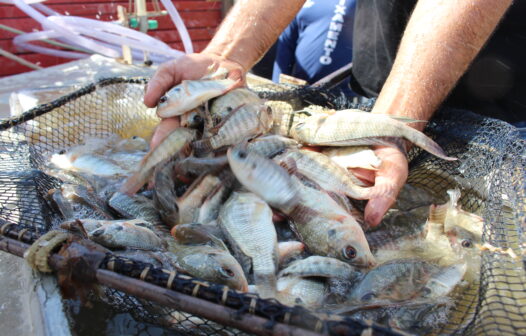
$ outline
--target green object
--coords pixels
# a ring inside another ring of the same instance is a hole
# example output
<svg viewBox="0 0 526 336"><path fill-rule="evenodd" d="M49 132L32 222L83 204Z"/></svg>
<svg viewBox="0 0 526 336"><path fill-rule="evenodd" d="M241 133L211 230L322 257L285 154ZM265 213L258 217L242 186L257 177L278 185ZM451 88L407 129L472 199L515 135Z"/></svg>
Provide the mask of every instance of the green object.
<svg viewBox="0 0 526 336"><path fill-rule="evenodd" d="M159 25L157 20L148 20L148 30L151 30L158 29ZM131 18L129 24L131 28L138 28L139 26L139 20L136 18Z"/></svg>

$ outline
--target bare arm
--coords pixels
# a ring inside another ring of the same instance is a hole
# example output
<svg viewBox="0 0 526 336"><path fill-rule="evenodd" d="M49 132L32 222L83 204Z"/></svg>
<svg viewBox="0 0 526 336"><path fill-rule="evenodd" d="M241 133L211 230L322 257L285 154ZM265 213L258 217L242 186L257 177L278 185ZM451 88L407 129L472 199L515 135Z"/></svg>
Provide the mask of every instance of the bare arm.
<svg viewBox="0 0 526 336"><path fill-rule="evenodd" d="M436 110L446 97L482 47L511 3L511 0L481 0L469 1L447 0L419 0L405 30L393 67L381 91L372 113L379 113L410 117L419 120L429 120ZM382 160L382 167L369 179L374 180L374 185L389 191L384 196L369 200L365 210L365 221L372 226L377 225L395 200L408 175L408 163L403 153L393 147L376 147L375 152ZM421 122L412 126L422 131L425 125Z"/></svg>
<svg viewBox="0 0 526 336"><path fill-rule="evenodd" d="M419 0L405 30L393 67L381 91L373 112L399 115L421 120L428 120L446 97L482 47L495 28L501 18L511 4L512 0L483 0L469 1L447 0ZM424 125L420 124L414 127L422 130Z"/></svg>

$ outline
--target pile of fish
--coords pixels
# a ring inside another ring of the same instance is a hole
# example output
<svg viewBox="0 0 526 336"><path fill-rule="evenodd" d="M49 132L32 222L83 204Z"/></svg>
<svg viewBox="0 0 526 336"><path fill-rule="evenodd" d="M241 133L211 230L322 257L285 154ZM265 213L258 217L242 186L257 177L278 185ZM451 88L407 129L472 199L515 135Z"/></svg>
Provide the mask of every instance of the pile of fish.
<svg viewBox="0 0 526 336"><path fill-rule="evenodd" d="M428 331L443 322L452 303L449 296L453 289L476 280L482 232L482 219L461 209L457 204L460 194L458 190L450 191L451 200L443 205L428 205L429 215L422 231L393 241L385 239L369 244L374 233L364 232L362 214L354 202L378 196L383 192L361 181L346 168L353 167L375 170L382 164L368 145L392 145L396 139L404 139L445 160L451 160L436 143L422 133L408 126L409 119L397 119L354 110L335 111L317 107L294 112L280 111L247 88L229 89L234 83L221 70L200 80L183 82L169 91L160 101L157 112L161 118L180 116L181 126L170 133L153 149L146 140L138 137L123 139L116 136L105 139L86 138L83 143L53 154L46 172L64 181L61 188L50 191L47 199L63 218L61 228L80 234L121 255L185 273L241 291L258 293L262 298L274 298L287 305L302 305L313 310L343 313L374 320L407 330ZM316 151L305 146L316 146Z"/></svg>

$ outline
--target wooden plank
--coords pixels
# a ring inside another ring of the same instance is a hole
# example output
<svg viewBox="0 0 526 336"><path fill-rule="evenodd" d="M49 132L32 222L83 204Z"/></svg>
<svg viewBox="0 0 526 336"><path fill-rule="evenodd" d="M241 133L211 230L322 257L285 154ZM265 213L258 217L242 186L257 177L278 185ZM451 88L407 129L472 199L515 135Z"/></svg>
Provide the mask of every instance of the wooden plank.
<svg viewBox="0 0 526 336"><path fill-rule="evenodd" d="M89 3L57 4L47 5L52 9L63 15L69 15L78 16L110 14L116 16L117 10L117 6L121 5L128 8L128 1L105 2L99 1L100 2ZM221 6L220 2L200 1L177 1L173 3L177 9L181 13L193 11L214 10L220 10ZM9 5L0 6L0 19L7 18L21 18L28 17L27 14L17 8L17 7ZM154 10L153 3L147 3L147 8L150 12ZM161 9L165 9L164 8L161 4Z"/></svg>

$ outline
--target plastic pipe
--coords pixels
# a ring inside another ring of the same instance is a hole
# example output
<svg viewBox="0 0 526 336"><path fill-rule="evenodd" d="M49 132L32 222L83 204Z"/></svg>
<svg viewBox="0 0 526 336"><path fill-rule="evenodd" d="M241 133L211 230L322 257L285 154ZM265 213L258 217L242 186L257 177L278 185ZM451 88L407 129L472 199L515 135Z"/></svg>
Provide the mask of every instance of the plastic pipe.
<svg viewBox="0 0 526 336"><path fill-rule="evenodd" d="M193 48L191 40L188 32L181 17L175 7L170 0L160 0L168 12L177 29L183 43L184 49L187 54L194 53Z"/></svg>

